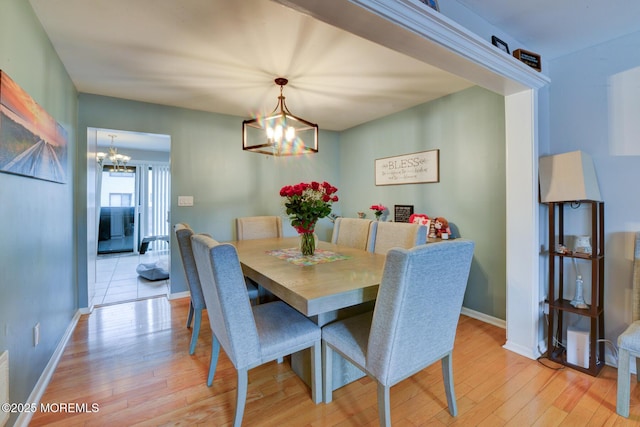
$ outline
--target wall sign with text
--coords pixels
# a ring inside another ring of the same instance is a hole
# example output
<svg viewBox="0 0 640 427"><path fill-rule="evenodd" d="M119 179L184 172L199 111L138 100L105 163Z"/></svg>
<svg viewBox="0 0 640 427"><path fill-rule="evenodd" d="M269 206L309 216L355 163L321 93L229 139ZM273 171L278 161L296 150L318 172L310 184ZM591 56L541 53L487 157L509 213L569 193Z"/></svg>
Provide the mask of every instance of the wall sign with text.
<svg viewBox="0 0 640 427"><path fill-rule="evenodd" d="M401 222L408 223L411 216L414 212L414 205L394 205L394 222Z"/></svg>
<svg viewBox="0 0 640 427"><path fill-rule="evenodd" d="M398 156L383 158L375 160L375 186L404 184L431 183L439 182L439 149L431 150Z"/></svg>

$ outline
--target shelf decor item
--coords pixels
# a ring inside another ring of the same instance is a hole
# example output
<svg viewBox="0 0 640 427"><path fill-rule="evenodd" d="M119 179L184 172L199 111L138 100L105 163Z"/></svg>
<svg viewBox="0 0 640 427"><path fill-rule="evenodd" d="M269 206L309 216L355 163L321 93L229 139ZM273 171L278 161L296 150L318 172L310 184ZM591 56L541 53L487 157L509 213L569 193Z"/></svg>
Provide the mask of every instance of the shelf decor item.
<svg viewBox="0 0 640 427"><path fill-rule="evenodd" d="M387 208L384 205L380 204L375 204L370 207L370 209L374 211L374 216L375 214L376 221L379 221L384 212Z"/></svg>
<svg viewBox="0 0 640 427"><path fill-rule="evenodd" d="M532 52L521 49L517 49L513 52L513 56L518 59L522 62L539 72L541 71L541 59L540 55Z"/></svg>
<svg viewBox="0 0 640 427"><path fill-rule="evenodd" d="M581 309L587 309L589 308L584 299L583 292L583 283L582 276L578 275L576 279L576 286L575 295L573 299L570 303L573 307Z"/></svg>
<svg viewBox="0 0 640 427"><path fill-rule="evenodd" d="M433 9L439 12L440 11L438 1L436 0L420 0L420 1L428 6Z"/></svg>
<svg viewBox="0 0 640 427"><path fill-rule="evenodd" d="M340 199L335 193L339 190L327 182L321 183L315 181L308 183L302 182L298 184L284 186L280 191L280 196L285 198L284 205L292 225L300 235L301 241L300 249L304 256L310 256L314 254L316 246L314 231L318 219L326 217L331 213L332 204Z"/></svg>
<svg viewBox="0 0 640 427"><path fill-rule="evenodd" d="M492 37L492 44L508 54L510 53L509 49L508 44L500 39L494 35Z"/></svg>

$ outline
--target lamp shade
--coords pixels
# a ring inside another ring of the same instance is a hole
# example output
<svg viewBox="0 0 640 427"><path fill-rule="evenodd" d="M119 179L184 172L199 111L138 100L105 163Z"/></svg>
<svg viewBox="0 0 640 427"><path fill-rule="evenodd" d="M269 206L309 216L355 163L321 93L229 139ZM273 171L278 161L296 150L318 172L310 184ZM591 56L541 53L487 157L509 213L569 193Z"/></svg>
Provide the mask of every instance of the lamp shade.
<svg viewBox="0 0 640 427"><path fill-rule="evenodd" d="M575 151L562 154L540 157L539 162L540 199L542 203L588 200L595 201L602 201L592 158L587 154L581 151Z"/></svg>

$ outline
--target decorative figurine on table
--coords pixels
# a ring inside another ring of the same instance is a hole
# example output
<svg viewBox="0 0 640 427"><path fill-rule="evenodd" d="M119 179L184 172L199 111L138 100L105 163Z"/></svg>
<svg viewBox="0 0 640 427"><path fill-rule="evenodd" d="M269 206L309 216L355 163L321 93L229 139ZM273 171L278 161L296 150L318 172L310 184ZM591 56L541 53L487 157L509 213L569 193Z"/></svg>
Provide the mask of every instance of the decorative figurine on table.
<svg viewBox="0 0 640 427"><path fill-rule="evenodd" d="M445 239L447 239L451 233L448 221L443 217L439 217L435 218L434 223L435 234L437 238L443 238L443 234L447 235L446 236Z"/></svg>
<svg viewBox="0 0 640 427"><path fill-rule="evenodd" d="M409 218L409 223L413 223L423 225L427 227L427 230L430 230L430 227L431 221L427 215L425 214L412 214Z"/></svg>

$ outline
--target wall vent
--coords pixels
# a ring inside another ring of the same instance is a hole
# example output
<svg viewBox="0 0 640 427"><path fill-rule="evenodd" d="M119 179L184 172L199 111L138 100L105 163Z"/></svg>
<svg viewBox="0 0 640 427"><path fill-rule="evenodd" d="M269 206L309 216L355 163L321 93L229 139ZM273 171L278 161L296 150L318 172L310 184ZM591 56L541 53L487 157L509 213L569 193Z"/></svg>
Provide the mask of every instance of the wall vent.
<svg viewBox="0 0 640 427"><path fill-rule="evenodd" d="M9 403L9 356L8 351L4 351L0 356L0 404ZM0 426L4 426L8 420L10 412L8 411L0 411Z"/></svg>

